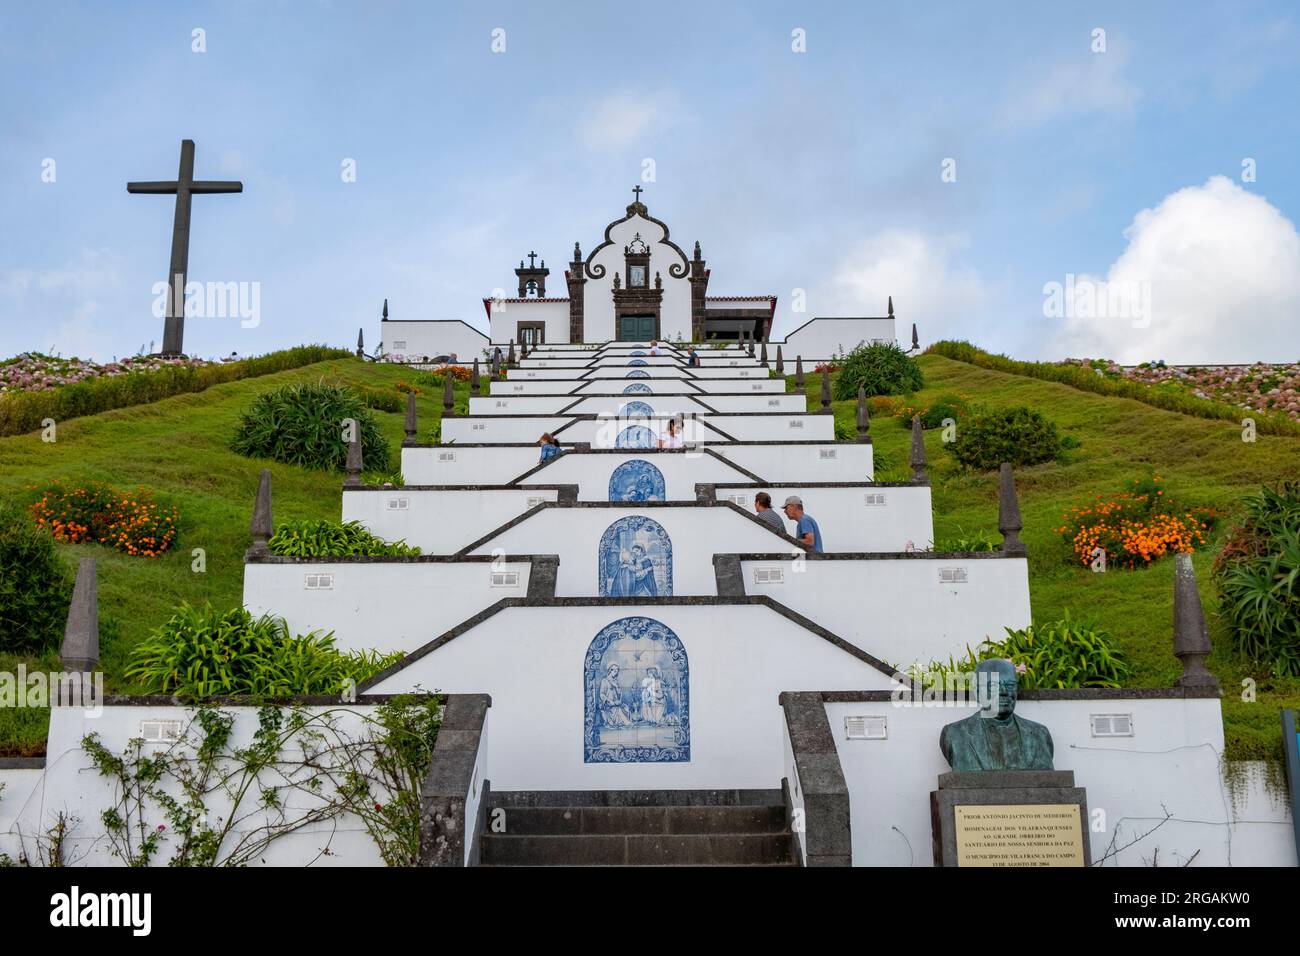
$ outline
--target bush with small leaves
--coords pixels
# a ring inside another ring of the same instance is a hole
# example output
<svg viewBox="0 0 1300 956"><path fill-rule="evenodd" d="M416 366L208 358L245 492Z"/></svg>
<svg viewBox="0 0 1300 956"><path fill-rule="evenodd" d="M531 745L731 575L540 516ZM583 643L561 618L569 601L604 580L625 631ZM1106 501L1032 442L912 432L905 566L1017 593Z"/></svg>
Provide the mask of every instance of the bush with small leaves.
<svg viewBox="0 0 1300 956"><path fill-rule="evenodd" d="M68 572L57 553L53 538L48 530L35 526L19 508L7 502L0 502L0 652L25 654L44 652L57 644L67 614L71 591L71 582Z"/></svg>
<svg viewBox="0 0 1300 956"><path fill-rule="evenodd" d="M1056 425L1037 411L1025 405L999 410L973 410L958 427L956 440L944 446L965 468L982 471L996 470L1004 461L1020 467L1059 459L1066 447Z"/></svg>
<svg viewBox="0 0 1300 956"><path fill-rule="evenodd" d="M851 400L856 398L859 388L864 388L866 396L891 395L915 392L923 387L924 381L919 365L893 342L886 343L860 344L841 360L837 360L838 372L833 381L833 396L835 400Z"/></svg>

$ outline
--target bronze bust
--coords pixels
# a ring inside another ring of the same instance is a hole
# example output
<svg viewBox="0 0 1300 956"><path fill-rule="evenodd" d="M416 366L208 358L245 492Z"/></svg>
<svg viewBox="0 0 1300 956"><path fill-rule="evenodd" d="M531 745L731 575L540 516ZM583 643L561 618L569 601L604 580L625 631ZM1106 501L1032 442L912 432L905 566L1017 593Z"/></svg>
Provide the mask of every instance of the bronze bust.
<svg viewBox="0 0 1300 956"><path fill-rule="evenodd" d="M1053 744L1049 730L1043 725L1014 714L1018 693L1018 685L1015 666L1008 660L985 660L976 667L976 683L981 709L970 717L945 725L940 734L940 749L954 771L1053 770Z"/></svg>

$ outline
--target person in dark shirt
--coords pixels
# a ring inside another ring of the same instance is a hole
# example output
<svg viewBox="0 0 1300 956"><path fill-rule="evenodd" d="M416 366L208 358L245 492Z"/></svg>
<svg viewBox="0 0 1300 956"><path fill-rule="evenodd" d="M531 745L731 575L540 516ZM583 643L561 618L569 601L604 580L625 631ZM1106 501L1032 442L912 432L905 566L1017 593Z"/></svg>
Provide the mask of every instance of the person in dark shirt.
<svg viewBox="0 0 1300 956"><path fill-rule="evenodd" d="M759 519L770 526L775 530L783 534L787 533L787 528L779 513L772 508L772 502L770 494L766 492L759 492L755 497L755 511Z"/></svg>

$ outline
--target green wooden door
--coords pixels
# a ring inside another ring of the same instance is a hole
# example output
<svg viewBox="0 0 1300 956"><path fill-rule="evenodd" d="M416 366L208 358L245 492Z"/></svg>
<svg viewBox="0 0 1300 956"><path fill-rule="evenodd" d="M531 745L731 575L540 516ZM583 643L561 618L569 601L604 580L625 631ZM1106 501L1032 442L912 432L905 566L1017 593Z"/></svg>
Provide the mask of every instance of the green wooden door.
<svg viewBox="0 0 1300 956"><path fill-rule="evenodd" d="M648 342L654 338L655 332L654 315L625 315L620 317L618 333L618 339L622 341Z"/></svg>

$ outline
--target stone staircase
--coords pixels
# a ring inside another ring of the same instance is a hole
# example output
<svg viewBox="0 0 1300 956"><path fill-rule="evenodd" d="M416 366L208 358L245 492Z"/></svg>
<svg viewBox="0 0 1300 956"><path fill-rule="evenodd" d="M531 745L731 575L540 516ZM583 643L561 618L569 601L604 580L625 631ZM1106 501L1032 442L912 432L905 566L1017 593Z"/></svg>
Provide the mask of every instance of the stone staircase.
<svg viewBox="0 0 1300 956"><path fill-rule="evenodd" d="M490 792L481 847L481 866L607 865L760 866L797 866L798 857L781 790L740 790L736 791L524 791Z"/></svg>

